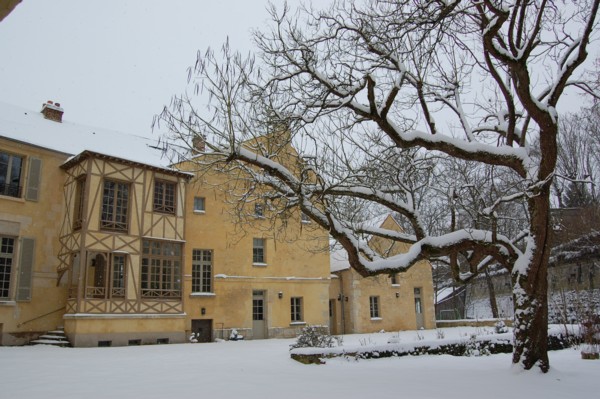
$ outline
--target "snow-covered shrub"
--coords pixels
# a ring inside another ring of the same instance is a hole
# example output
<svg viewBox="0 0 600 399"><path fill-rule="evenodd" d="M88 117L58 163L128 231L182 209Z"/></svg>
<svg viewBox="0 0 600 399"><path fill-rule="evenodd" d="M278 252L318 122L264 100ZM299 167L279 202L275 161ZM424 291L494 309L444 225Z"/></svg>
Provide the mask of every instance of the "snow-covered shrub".
<svg viewBox="0 0 600 399"><path fill-rule="evenodd" d="M488 346L489 342L485 341L479 341L474 333L470 340L466 342L464 356L487 356L491 354L491 352Z"/></svg>
<svg viewBox="0 0 600 399"><path fill-rule="evenodd" d="M495 324L495 332L499 334L503 333L507 333L509 330L507 326L505 325L504 321L500 320Z"/></svg>
<svg viewBox="0 0 600 399"><path fill-rule="evenodd" d="M340 342L339 338L331 335L327 327L323 326L305 326L302 330L294 344L290 345L290 349L298 348L313 347L326 348L338 346Z"/></svg>

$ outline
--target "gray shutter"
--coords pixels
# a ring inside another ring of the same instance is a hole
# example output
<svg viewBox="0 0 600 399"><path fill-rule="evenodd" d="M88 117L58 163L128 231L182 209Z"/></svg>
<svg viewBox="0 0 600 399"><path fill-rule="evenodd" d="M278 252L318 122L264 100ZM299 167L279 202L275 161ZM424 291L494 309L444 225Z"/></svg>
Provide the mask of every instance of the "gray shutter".
<svg viewBox="0 0 600 399"><path fill-rule="evenodd" d="M32 201L38 201L39 195L41 175L41 167L42 163L41 159L31 157L29 161L29 167L25 199Z"/></svg>
<svg viewBox="0 0 600 399"><path fill-rule="evenodd" d="M24 238L21 240L20 263L18 281L17 293L16 297L17 301L27 301L31 299L32 286L33 268L34 262L35 240L30 238Z"/></svg>

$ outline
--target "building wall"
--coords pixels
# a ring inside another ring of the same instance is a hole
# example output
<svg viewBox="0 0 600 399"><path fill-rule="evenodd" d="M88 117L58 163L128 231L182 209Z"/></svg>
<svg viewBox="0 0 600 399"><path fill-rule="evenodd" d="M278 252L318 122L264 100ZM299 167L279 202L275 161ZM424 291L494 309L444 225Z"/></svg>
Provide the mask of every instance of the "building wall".
<svg viewBox="0 0 600 399"><path fill-rule="evenodd" d="M336 272L337 278L333 280L330 289L330 299L334 301L334 319L332 330L335 334L350 333L368 333L382 331L411 330L418 329L414 288L420 288L421 310L423 317L422 327L426 329L435 328L435 314L430 265L426 262L421 262L405 273L397 274L396 278L397 284L392 284L390 276L382 275L364 278L352 269ZM379 311L379 317L371 317L370 297L378 297ZM342 311L344 316L342 320Z"/></svg>
<svg viewBox="0 0 600 399"><path fill-rule="evenodd" d="M21 156L24 160L21 181L23 193L17 198L0 194L0 236L16 238L12 262L12 272L9 297L0 299L0 345L15 345L22 344L44 331L51 330L62 324L62 315L65 306L66 294L64 285L57 286L56 270L58 263L59 242L58 237L59 231L56 227L64 216L62 185L65 177L59 166L67 157L66 155L2 138L0 138L0 152ZM16 288L22 278L22 247L26 239L33 239L33 268L30 299L17 300ZM25 190L28 185L30 162L33 158L41 160L38 199L34 201L25 199Z"/></svg>
<svg viewBox="0 0 600 399"><path fill-rule="evenodd" d="M293 212L286 221L286 226L271 224L271 216L267 208L263 218L251 216L242 221L236 211L237 202L231 203L227 193L228 175L212 172L201 175L188 186L187 205L184 285L186 294L184 307L187 318L187 331L191 333L193 320L207 320L212 324L213 338L227 338L233 328L246 338L256 338L253 328L253 291L263 291L266 330L265 338L294 336L300 328L307 324L316 325L326 325L328 321L327 306L329 286L329 267L328 234L310 223L301 223L300 212ZM192 257L194 249L212 251L213 267L211 292L192 292ZM253 264L253 238L263 238L265 243L265 262ZM291 321L291 298L302 298L302 316L300 322ZM194 197L204 198L205 211L194 211Z"/></svg>
<svg viewBox="0 0 600 399"><path fill-rule="evenodd" d="M433 284L431 267L428 262L422 261L411 267L408 271L396 274L394 284L390 275L380 275L369 277L362 277L353 269L347 269L335 273L337 277L331 285L330 292L330 299L333 305L332 330L335 334L346 333L364 333L424 328L428 329L435 328L435 317ZM406 250L405 246L375 237L369 241L369 246L379 253L389 256L399 254ZM382 228L393 230L398 230L399 226L389 215L382 224ZM376 297L379 312L379 316L372 317L371 308L371 297ZM415 303L419 297L419 306ZM418 307L420 315L416 312Z"/></svg>
<svg viewBox="0 0 600 399"><path fill-rule="evenodd" d="M182 176L131 163L90 155L65 167L68 175L65 185L66 213L61 230L62 247L60 256L69 293L65 318L65 332L74 346L96 346L110 341L111 345L125 345L131 340L142 339L142 343L152 343L158 339L167 338L169 342L185 342L182 295L182 286L167 296L149 297L147 288L142 282L142 260L144 256L144 242L167 243L181 248L181 255L174 261L179 262L179 270L183 269L183 258L185 198L185 180ZM112 231L103 227L101 223L104 183L107 179L128 184L128 213L127 229L123 231ZM157 181L174 183L176 204L174 214L154 211L154 186ZM112 288L113 256L125 256L124 290L120 292ZM81 209L82 218L76 216L79 205L78 182L86 179ZM97 282L98 256L102 257L104 281ZM177 284L181 284L181 272L176 275Z"/></svg>

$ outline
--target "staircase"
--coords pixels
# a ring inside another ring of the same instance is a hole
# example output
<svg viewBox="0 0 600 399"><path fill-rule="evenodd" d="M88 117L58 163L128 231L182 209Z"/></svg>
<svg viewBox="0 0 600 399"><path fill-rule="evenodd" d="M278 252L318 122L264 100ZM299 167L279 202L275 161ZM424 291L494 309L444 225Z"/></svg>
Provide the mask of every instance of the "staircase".
<svg viewBox="0 0 600 399"><path fill-rule="evenodd" d="M64 332L64 328L60 327L55 330L50 331L35 340L30 341L29 345L49 345L61 347L70 347L71 345L69 341Z"/></svg>

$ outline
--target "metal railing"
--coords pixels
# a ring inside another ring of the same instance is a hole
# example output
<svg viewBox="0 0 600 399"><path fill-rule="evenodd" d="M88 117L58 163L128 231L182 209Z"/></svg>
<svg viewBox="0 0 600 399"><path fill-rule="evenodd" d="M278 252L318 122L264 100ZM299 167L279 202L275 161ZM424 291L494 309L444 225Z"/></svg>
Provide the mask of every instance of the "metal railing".
<svg viewBox="0 0 600 399"><path fill-rule="evenodd" d="M39 316L33 318L18 324L17 323L17 327L20 327L32 321L34 321L50 315L55 313L66 309L66 307L64 306L62 307L57 309Z"/></svg>

